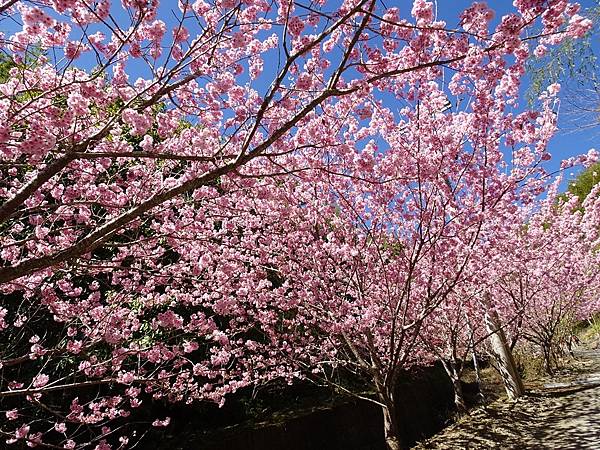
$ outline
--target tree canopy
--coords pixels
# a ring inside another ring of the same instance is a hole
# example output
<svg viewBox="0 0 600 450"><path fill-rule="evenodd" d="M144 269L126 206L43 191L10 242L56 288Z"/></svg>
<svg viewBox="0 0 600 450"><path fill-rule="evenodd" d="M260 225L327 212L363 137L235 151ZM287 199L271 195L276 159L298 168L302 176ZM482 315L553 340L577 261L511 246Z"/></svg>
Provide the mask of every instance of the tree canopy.
<svg viewBox="0 0 600 450"><path fill-rule="evenodd" d="M550 183L544 165L556 126L559 84L545 85L530 108L518 106L526 67L534 51L584 37L593 25L576 4L562 0L516 1L508 14L497 18L490 7L477 2L456 14L456 26L437 19L433 2L415 0L410 8L392 7L378 0L300 3L291 1L231 0L161 2L157 0L11 0L0 5L2 58L0 62L0 395L0 434L7 444L103 450L136 445L136 412L153 400L222 403L240 388L301 379L330 383L346 393L364 397L382 407L386 442L391 450L400 448L396 385L402 371L440 358L458 390L461 358L505 331L515 343L524 336L542 352L556 349L556 334L542 341L534 338L564 317L585 317L597 310L598 228L600 209L596 187L583 201L583 213L570 198L556 208L558 183ZM366 396L339 382L339 373L355 376L371 391ZM562 168L598 162L598 152L592 151L564 163ZM168 426L170 418L159 416L145 425ZM505 338L495 341L508 354Z"/></svg>

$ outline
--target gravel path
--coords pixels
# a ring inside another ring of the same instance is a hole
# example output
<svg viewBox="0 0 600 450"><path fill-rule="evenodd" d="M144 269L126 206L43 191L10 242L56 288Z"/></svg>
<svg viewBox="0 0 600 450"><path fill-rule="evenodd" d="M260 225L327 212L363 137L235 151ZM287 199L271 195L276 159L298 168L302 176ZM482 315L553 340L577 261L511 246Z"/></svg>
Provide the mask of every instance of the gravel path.
<svg viewBox="0 0 600 450"><path fill-rule="evenodd" d="M539 384L537 388L528 390L528 395L515 402L499 401L485 407L479 407L439 434L418 446L414 449L520 449L600 449L600 350L578 350L576 360L569 369L560 373L553 379Z"/></svg>

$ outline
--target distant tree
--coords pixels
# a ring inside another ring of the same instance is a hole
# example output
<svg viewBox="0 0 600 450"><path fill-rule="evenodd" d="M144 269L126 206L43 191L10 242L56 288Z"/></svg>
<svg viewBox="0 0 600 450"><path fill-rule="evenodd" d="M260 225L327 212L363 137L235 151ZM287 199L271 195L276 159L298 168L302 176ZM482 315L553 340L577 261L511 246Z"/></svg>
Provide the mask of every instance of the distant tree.
<svg viewBox="0 0 600 450"><path fill-rule="evenodd" d="M552 47L541 45L534 50L535 57L528 62L527 71L531 82L528 88L526 96L531 105L547 85L551 83L558 83L562 84L561 97L562 103L561 107L562 127L565 131L573 131L585 128L592 128L600 125L600 67L594 45L600 38L600 4L597 0L596 5L585 9L582 13L593 22L593 26L582 39L565 39L559 45Z"/></svg>
<svg viewBox="0 0 600 450"><path fill-rule="evenodd" d="M505 317L516 317L519 327L511 330L514 337L532 344L543 358L545 369L550 375L556 367L564 345L569 339L573 323L577 320L591 317L598 309L598 297L600 266L600 254L597 249L600 238L600 196L600 186L596 185L588 195L579 199L574 196L558 194L557 181L540 204L540 209L530 216L527 224L515 238L520 251L502 256L502 260L507 270L497 284L498 303L504 305L501 309Z"/></svg>
<svg viewBox="0 0 600 450"><path fill-rule="evenodd" d="M583 202L597 184L600 183L600 162L597 162L586 168L573 179L568 182L568 192L578 197L581 202Z"/></svg>

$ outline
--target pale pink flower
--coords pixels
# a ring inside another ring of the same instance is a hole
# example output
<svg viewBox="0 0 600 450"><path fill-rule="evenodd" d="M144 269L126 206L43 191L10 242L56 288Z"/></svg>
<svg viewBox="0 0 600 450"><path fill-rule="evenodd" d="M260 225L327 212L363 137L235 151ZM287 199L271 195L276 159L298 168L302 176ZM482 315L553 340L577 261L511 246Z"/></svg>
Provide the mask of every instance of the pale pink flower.
<svg viewBox="0 0 600 450"><path fill-rule="evenodd" d="M30 426L26 425L22 425L20 428L15 431L15 437L18 439L22 439L28 436L30 430Z"/></svg>
<svg viewBox="0 0 600 450"><path fill-rule="evenodd" d="M33 379L32 384L34 388L41 388L46 385L49 381L49 376L45 374L42 373L38 375Z"/></svg>
<svg viewBox="0 0 600 450"><path fill-rule="evenodd" d="M169 425L170 421L170 417L166 417L166 418L162 420L157 419L151 424L155 427L165 427Z"/></svg>

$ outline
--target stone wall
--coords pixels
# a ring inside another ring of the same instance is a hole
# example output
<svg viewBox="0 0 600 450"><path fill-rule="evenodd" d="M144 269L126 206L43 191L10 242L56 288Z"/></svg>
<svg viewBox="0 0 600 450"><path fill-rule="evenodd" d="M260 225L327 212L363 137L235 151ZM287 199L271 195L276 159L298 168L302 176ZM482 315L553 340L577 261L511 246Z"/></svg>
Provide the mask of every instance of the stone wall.
<svg viewBox="0 0 600 450"><path fill-rule="evenodd" d="M193 409L173 419L181 424L187 414L191 424L174 436L155 437L141 447L150 449L183 450L384 450L382 413L379 407L371 402L355 400L327 408L317 406L313 411L267 424L235 425L216 431L209 431L214 425L208 426L206 432L192 432L190 427L197 427L203 424L194 424ZM405 442L411 445L440 431L448 421L453 407L452 387L441 365L421 369L405 376L398 386L397 397L401 399L398 409L401 436Z"/></svg>

